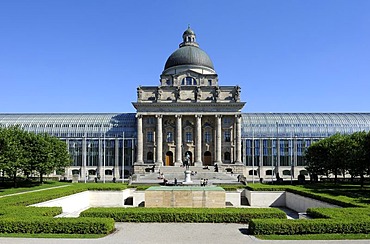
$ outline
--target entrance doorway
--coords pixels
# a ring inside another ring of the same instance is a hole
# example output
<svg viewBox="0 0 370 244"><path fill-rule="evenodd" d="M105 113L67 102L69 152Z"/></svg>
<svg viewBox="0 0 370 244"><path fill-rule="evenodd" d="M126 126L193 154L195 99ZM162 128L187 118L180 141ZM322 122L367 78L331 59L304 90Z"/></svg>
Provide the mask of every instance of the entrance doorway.
<svg viewBox="0 0 370 244"><path fill-rule="evenodd" d="M170 151L169 150L166 154L165 162L165 166L173 166L173 153Z"/></svg>
<svg viewBox="0 0 370 244"><path fill-rule="evenodd" d="M185 161L188 154L189 156L188 165L191 166L193 166L193 162L192 153L191 151L187 151L187 153L186 151L184 156L185 160L184 158Z"/></svg>
<svg viewBox="0 0 370 244"><path fill-rule="evenodd" d="M205 166L209 166L212 165L212 156L210 151L206 151L204 154L204 159L203 161Z"/></svg>

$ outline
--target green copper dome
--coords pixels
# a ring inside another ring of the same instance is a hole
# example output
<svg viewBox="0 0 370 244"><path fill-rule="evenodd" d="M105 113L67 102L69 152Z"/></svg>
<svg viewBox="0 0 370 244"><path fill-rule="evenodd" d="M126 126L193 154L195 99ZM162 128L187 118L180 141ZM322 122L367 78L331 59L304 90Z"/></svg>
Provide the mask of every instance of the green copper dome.
<svg viewBox="0 0 370 244"><path fill-rule="evenodd" d="M165 64L165 69L167 69L171 67L182 65L189 65L204 66L209 68L214 69L213 63L212 62L210 58L203 50L198 47L192 46L182 46L170 55Z"/></svg>
<svg viewBox="0 0 370 244"><path fill-rule="evenodd" d="M183 42L179 45L179 49L172 53L165 63L165 70L172 67L176 66L185 65L189 65L202 66L214 69L213 63L207 53L202 50L199 46L195 39L195 34L193 30L188 27L183 34Z"/></svg>

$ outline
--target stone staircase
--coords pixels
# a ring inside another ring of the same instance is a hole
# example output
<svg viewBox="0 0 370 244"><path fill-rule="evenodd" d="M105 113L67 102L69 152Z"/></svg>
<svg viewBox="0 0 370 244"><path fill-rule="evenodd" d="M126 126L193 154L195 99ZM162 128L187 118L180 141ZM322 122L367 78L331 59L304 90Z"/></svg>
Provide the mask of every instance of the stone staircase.
<svg viewBox="0 0 370 244"><path fill-rule="evenodd" d="M202 179L208 179L208 182L213 183L223 183L227 184L238 183L237 179L237 175L229 173L218 172L214 172L213 166L208 166L208 168L201 166L190 166L189 170L193 172L191 178L193 182L198 182ZM139 183L159 183L163 181L162 179L159 179L159 175L163 173L164 178L168 180L171 184L175 178L180 182L184 181L185 175L184 173L185 169L184 167L168 166L162 166L154 172L143 175L138 176L136 181Z"/></svg>

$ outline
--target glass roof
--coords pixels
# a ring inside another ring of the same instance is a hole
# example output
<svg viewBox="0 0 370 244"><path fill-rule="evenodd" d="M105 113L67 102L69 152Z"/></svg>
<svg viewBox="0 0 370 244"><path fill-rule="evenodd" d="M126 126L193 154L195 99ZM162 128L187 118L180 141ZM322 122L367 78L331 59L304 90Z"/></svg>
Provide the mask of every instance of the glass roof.
<svg viewBox="0 0 370 244"><path fill-rule="evenodd" d="M349 134L358 131L370 131L370 113L244 113L242 116L242 137L247 138L264 138L275 138L308 137L327 137L336 133Z"/></svg>
<svg viewBox="0 0 370 244"><path fill-rule="evenodd" d="M287 138L298 137L317 138L326 137L336 133L342 133L347 134L359 131L370 131L370 113L242 113L242 138ZM131 138L136 137L136 122L135 113L61 113L55 114L52 113L48 114L0 114L0 126L18 125L25 130L40 133L45 132L60 137L100 137L104 135L108 137L122 137L124 133L125 138Z"/></svg>
<svg viewBox="0 0 370 244"><path fill-rule="evenodd" d="M40 133L44 132L61 137L98 137L104 135L110 137L122 137L124 132L126 137L131 137L136 136L136 122L135 113L118 114L110 113L78 113L74 114L70 113L61 113L55 114L51 113L49 114L0 114L0 124L7 126L14 125L18 125L25 130Z"/></svg>

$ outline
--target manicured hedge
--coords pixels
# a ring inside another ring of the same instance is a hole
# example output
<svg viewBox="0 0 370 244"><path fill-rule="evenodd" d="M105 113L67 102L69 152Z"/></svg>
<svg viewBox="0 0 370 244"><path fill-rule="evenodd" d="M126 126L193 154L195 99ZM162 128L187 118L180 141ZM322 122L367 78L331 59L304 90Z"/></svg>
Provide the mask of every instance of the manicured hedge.
<svg viewBox="0 0 370 244"><path fill-rule="evenodd" d="M114 229L114 220L107 218L52 218L44 217L22 218L13 218L9 217L7 218L0 218L0 233L28 233L32 234L37 233L50 233L57 234L61 233L66 234L106 234L111 233Z"/></svg>
<svg viewBox="0 0 370 244"><path fill-rule="evenodd" d="M3 217L10 217L25 218L41 216L46 216L53 217L62 213L62 208L60 207L26 207L10 206L12 207L8 207L2 208L0 210L0 218Z"/></svg>
<svg viewBox="0 0 370 244"><path fill-rule="evenodd" d="M249 230L251 234L256 235L270 235L274 234L281 235L312 234L342 233L370 233L370 219L360 219L356 220L352 219L348 220L344 219L322 219L300 220L292 220L270 219L253 219L249 224Z"/></svg>
<svg viewBox="0 0 370 244"><path fill-rule="evenodd" d="M346 220L353 219L355 220L360 219L370 219L370 210L367 208L340 208L342 209L334 208L311 208L307 210L307 214L308 214L313 218L323 218L330 219L328 218L337 219L342 219Z"/></svg>
<svg viewBox="0 0 370 244"><path fill-rule="evenodd" d="M81 217L97 217L112 218L118 222L197 222L202 223L206 222L223 223L248 223L253 218L270 218L283 219L287 217L284 212L278 209L268 208L270 209L232 208L159 208L91 208L81 213Z"/></svg>

